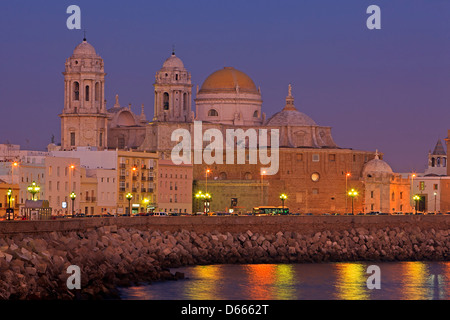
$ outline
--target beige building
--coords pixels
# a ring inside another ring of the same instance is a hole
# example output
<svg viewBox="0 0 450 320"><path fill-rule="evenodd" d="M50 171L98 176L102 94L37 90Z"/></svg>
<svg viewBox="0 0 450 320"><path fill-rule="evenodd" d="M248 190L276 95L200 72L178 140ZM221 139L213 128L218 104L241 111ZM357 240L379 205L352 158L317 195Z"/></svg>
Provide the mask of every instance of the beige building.
<svg viewBox="0 0 450 320"><path fill-rule="evenodd" d="M174 164L170 159L165 160L160 158L158 161L158 186L157 191L158 205L156 211L171 213L192 213L192 193L193 171L193 166L184 164L178 165Z"/></svg>
<svg viewBox="0 0 450 320"><path fill-rule="evenodd" d="M46 181L45 190L46 197L52 210L52 215L63 215L75 213L80 211L81 177L82 177L83 169L80 165L80 158L72 158L48 156L45 160ZM77 195L72 207L72 200L69 195L73 192Z"/></svg>
<svg viewBox="0 0 450 320"><path fill-rule="evenodd" d="M122 151L118 150L118 163L117 167L118 181L118 190L117 213L121 215L130 213L135 214L154 211L157 206L157 194L156 190L157 182L157 161L158 157L157 153L129 151ZM126 194L131 194L132 198L130 201L126 198Z"/></svg>

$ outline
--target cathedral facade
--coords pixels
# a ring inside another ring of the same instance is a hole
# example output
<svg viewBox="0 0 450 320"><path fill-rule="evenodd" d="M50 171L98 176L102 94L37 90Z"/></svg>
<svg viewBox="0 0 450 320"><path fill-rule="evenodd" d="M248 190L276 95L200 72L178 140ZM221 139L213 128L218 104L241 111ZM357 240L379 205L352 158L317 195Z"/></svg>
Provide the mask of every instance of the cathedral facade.
<svg viewBox="0 0 450 320"><path fill-rule="evenodd" d="M194 96L191 75L180 58L173 51L156 73L154 85L153 118L150 122L145 117L143 105L140 115L132 113L130 106L120 106L118 96L113 107L107 109L104 98L105 76L103 61L92 46L85 39L66 62L65 81L65 103L61 118L61 150L88 146L100 149L121 149L154 152L158 152L160 159L168 160L178 141L172 141L172 133L177 129L183 129L193 134L196 121L202 121L202 135L210 129L218 130L225 138L227 129L241 129L245 132L250 129L276 130L279 134L279 167L277 173L269 175L265 173L266 164L252 163L249 159L249 145L245 145L246 163L221 163L193 163L193 195L198 191L206 191L212 195L210 210L215 211L226 211L232 207L243 214L260 205L281 206L280 194L287 194L287 199L284 204L291 212L308 213L343 213L351 211L347 192L351 187L359 191L359 195L353 199L354 212L366 211L363 173L365 165L373 159L383 157L372 151L363 151L339 147L332 138L331 127L319 125L296 107L291 84L287 85L287 95L280 111L268 118L263 111L261 90L246 73L231 67L219 69L206 78L201 86L196 86ZM193 211L200 210L202 205L194 202ZM207 147L208 142L204 141L203 148Z"/></svg>

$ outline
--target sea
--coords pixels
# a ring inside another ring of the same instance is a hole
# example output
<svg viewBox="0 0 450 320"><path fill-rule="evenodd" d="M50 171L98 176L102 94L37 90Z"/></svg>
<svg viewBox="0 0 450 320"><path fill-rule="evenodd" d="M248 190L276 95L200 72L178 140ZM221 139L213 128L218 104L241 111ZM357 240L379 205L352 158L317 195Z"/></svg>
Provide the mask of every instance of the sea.
<svg viewBox="0 0 450 320"><path fill-rule="evenodd" d="M240 265L232 264L191 266L171 269L172 274L177 271L185 274L185 280L157 282L125 288L120 288L120 295L122 300L450 300L450 262L428 262L410 261L408 262L350 262L294 264L246 264Z"/></svg>

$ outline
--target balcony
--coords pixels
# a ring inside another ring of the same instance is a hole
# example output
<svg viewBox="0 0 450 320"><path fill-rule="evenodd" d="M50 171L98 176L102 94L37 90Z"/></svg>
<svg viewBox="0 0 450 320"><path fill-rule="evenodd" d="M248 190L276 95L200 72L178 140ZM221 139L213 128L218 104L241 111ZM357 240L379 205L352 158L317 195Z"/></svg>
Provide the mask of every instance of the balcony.
<svg viewBox="0 0 450 320"><path fill-rule="evenodd" d="M154 181L154 178L153 177L149 177L148 176L147 181Z"/></svg>
<svg viewBox="0 0 450 320"><path fill-rule="evenodd" d="M135 193L137 192L137 188L132 188L132 192Z"/></svg>
<svg viewBox="0 0 450 320"><path fill-rule="evenodd" d="M137 176L133 176L132 179L133 181L137 181Z"/></svg>
<svg viewBox="0 0 450 320"><path fill-rule="evenodd" d="M121 192L125 192L125 187L120 187L119 190Z"/></svg>
<svg viewBox="0 0 450 320"><path fill-rule="evenodd" d="M120 181L121 180L125 180L126 177L124 175L120 175L122 176L119 176Z"/></svg>
<svg viewBox="0 0 450 320"><path fill-rule="evenodd" d="M145 176L141 176L141 180L144 181L146 181L147 178Z"/></svg>
<svg viewBox="0 0 450 320"><path fill-rule="evenodd" d="M145 193L146 192L146 188L141 188L141 193Z"/></svg>
<svg viewBox="0 0 450 320"><path fill-rule="evenodd" d="M154 188L153 190L153 188L149 188L148 187L147 192L152 193L153 193Z"/></svg>
<svg viewBox="0 0 450 320"><path fill-rule="evenodd" d="M125 163L121 163L119 166L120 169L125 169L126 168L126 164Z"/></svg>

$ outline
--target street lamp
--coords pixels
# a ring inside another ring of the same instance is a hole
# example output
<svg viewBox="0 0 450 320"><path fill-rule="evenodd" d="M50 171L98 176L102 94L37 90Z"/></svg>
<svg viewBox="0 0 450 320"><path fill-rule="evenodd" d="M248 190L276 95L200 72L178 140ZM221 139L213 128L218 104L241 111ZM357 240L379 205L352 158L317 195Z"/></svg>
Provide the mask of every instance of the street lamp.
<svg viewBox="0 0 450 320"><path fill-rule="evenodd" d="M287 195L283 193L283 194L280 195L280 198L282 202L282 214L284 214L284 202L287 198Z"/></svg>
<svg viewBox="0 0 450 320"><path fill-rule="evenodd" d="M264 203L263 198L264 200L263 193L263 180L264 176L266 173L265 169L264 171L263 169L261 172L261 205L265 204Z"/></svg>
<svg viewBox="0 0 450 320"><path fill-rule="evenodd" d="M351 175L348 171L345 176L345 184L346 182L345 189L345 195L346 193L345 202L345 213L347 213L348 205L347 206L348 200L348 195L347 197L348 187L348 179Z"/></svg>
<svg viewBox="0 0 450 320"><path fill-rule="evenodd" d="M355 189L351 189L348 193L348 194L352 199L352 215L354 215L354 196L355 198L358 194L358 193Z"/></svg>
<svg viewBox="0 0 450 320"><path fill-rule="evenodd" d="M70 195L70 197L72 201L72 218L74 218L74 204L76 196L76 193L74 192L73 191Z"/></svg>
<svg viewBox="0 0 450 320"><path fill-rule="evenodd" d="M129 208L128 212L130 215L131 217L131 201L133 197L133 196L130 192L125 195L127 196L125 196L129 203Z"/></svg>
<svg viewBox="0 0 450 320"><path fill-rule="evenodd" d="M205 190L206 188L206 194L207 192L207 182L208 174L212 171L210 169L206 169L205 173L206 181L206 185Z"/></svg>
<svg viewBox="0 0 450 320"><path fill-rule="evenodd" d="M34 180L31 185L27 187L28 192L32 194L32 199L34 202L35 198L35 194L39 193L40 189L40 188L36 183Z"/></svg>
<svg viewBox="0 0 450 320"><path fill-rule="evenodd" d="M434 192L434 201L435 199L434 204L434 214L436 214L437 210L436 211L437 205L436 207L437 192Z"/></svg>
<svg viewBox="0 0 450 320"><path fill-rule="evenodd" d="M413 199L415 203L415 214L417 215L418 200L419 202L421 198L419 195L415 195L414 194Z"/></svg>
<svg viewBox="0 0 450 320"><path fill-rule="evenodd" d="M12 190L13 189L9 188L7 193L8 201L8 208L7 213L8 211L7 219L10 220L11 220L11 204Z"/></svg>

